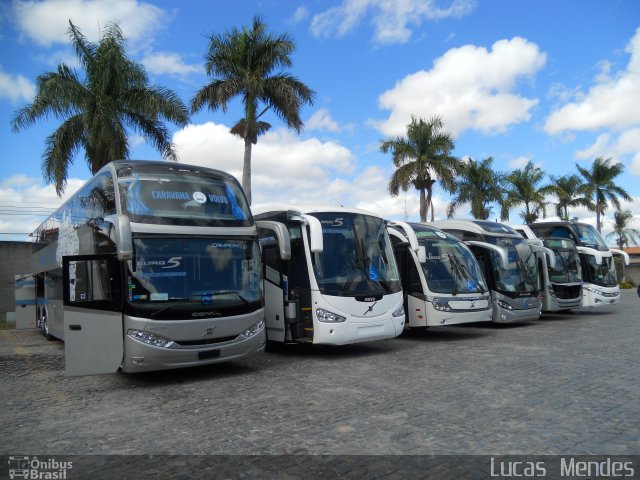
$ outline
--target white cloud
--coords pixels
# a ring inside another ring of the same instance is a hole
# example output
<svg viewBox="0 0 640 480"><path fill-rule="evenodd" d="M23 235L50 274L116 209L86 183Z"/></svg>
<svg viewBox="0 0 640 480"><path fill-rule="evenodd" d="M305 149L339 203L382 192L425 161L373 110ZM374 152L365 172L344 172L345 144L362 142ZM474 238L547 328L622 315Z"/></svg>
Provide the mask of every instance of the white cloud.
<svg viewBox="0 0 640 480"><path fill-rule="evenodd" d="M35 95L36 91L35 84L25 77L21 75L13 75L5 73L0 66L0 98L4 97L15 103L22 101L31 101Z"/></svg>
<svg viewBox="0 0 640 480"><path fill-rule="evenodd" d="M627 156L631 155L630 172L636 175L640 175L640 125L639 127L627 129L617 135L607 133L599 134L594 144L576 152L575 157L579 159L592 159L599 157L612 158L617 161L620 161Z"/></svg>
<svg viewBox="0 0 640 480"><path fill-rule="evenodd" d="M294 24L296 24L305 20L309 17L309 11L307 7L303 6L299 6L295 11L291 18L289 19L287 23Z"/></svg>
<svg viewBox="0 0 640 480"><path fill-rule="evenodd" d="M341 178L350 175L355 168L355 158L347 148L334 142L323 142L315 138L303 139L284 129L268 132L262 136L252 150L252 196L255 203L278 201L319 201L323 199L329 185ZM244 147L243 141L229 133L229 127L209 122L199 125L191 125L177 132L173 137L181 162L221 169L230 173L241 181Z"/></svg>
<svg viewBox="0 0 640 480"><path fill-rule="evenodd" d="M135 0L46 0L42 1L28 0L15 0L14 5L19 27L26 36L39 45L49 46L55 43L68 43L69 18L90 41L97 41L102 30L108 22L115 22L119 24L125 37L130 41L146 40L150 36L166 21L167 15L163 10L151 4Z"/></svg>
<svg viewBox="0 0 640 480"><path fill-rule="evenodd" d="M468 128L491 134L505 132L511 125L531 119L530 109L538 103L537 99L526 98L513 91L520 78L533 77L546 61L546 54L540 51L537 45L519 37L509 40L501 40L494 43L490 51L483 47L468 45L449 50L441 57L436 59L431 70L413 73L400 80L393 88L383 93L379 99L380 108L392 110L387 120L375 122L379 130L386 135L403 135L412 115L420 117L442 116L446 131L456 136Z"/></svg>
<svg viewBox="0 0 640 480"><path fill-rule="evenodd" d="M525 167L530 160L531 162L531 157L527 156L520 156L518 157L508 161L507 165L510 170L521 169Z"/></svg>
<svg viewBox="0 0 640 480"><path fill-rule="evenodd" d="M51 213L79 189L85 183L86 179L69 179L65 193L62 198L57 197L53 186L43 184L41 179L22 175L15 175L0 181L0 204L2 208L0 214L0 226L1 240L29 240L26 235L34 231L47 217ZM6 233L19 233L24 235L6 235Z"/></svg>
<svg viewBox="0 0 640 480"><path fill-rule="evenodd" d="M321 108L314 113L309 120L305 122L305 131L320 130L324 130L332 132L337 133L341 131L341 127L332 118L329 111L325 108Z"/></svg>
<svg viewBox="0 0 640 480"><path fill-rule="evenodd" d="M582 150L577 151L575 154L575 158L580 159L592 159L600 156L604 156L609 144L610 136L609 134L600 134L597 138L594 144L591 145Z"/></svg>
<svg viewBox="0 0 640 480"><path fill-rule="evenodd" d="M461 17L470 13L475 7L475 2L471 0L453 0L447 8L441 8L436 0L345 0L340 4L312 17L311 30L314 36L321 37L344 36L357 26L366 15L371 14L371 23L374 29L374 42L380 44L405 43L409 41L413 32L410 27L419 27L425 20L435 20L451 17Z"/></svg>
<svg viewBox="0 0 640 480"><path fill-rule="evenodd" d="M179 54L167 52L156 52L147 54L142 60L142 63L147 71L152 74L166 74L180 76L185 76L194 73L204 73L204 69L201 65L191 64L186 64Z"/></svg>
<svg viewBox="0 0 640 480"><path fill-rule="evenodd" d="M604 128L618 130L636 126L640 123L640 111L637 107L640 103L640 28L638 28L634 36L624 50L630 54L630 59L626 69L615 75L610 75L610 62L600 62L601 70L594 80L594 84L586 94L580 94L576 100L554 110L548 118L544 127L546 132L553 135L569 130L585 130L592 131Z"/></svg>

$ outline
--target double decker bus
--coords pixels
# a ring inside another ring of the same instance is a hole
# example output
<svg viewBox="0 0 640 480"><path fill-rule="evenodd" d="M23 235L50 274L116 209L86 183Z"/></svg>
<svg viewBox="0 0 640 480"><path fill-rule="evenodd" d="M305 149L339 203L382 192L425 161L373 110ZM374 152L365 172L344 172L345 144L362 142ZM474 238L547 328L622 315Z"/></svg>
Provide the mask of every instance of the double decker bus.
<svg viewBox="0 0 640 480"><path fill-rule="evenodd" d="M404 295L407 324L410 328L422 328L492 320L491 297L483 275L477 261L471 251L457 238L429 225L394 221L387 223L400 273Z"/></svg>
<svg viewBox="0 0 640 480"><path fill-rule="evenodd" d="M145 161L114 161L105 166L34 231L31 271L36 280L37 322L47 338L59 338L65 342L65 372L71 375L109 373L121 368L123 372L142 372L192 366L238 359L264 350L265 342L262 274L257 232L243 192L235 177L220 171L176 163Z"/></svg>
<svg viewBox="0 0 640 480"><path fill-rule="evenodd" d="M474 254L480 265L491 293L493 309L492 320L499 323L506 323L539 319L541 311L541 303L539 292L537 256L534 250L544 250L540 247L532 246L519 234L509 226L500 223L481 220L461 219L448 219L429 223L431 225L451 234L464 242Z"/></svg>
<svg viewBox="0 0 640 480"><path fill-rule="evenodd" d="M628 265L630 260L627 253L617 249L610 249L593 226L585 223L559 221L561 222L540 222L527 225L538 237L561 238L572 240L575 244L580 256L583 280L582 291L582 307L592 307L620 303L620 290L618 285L613 257L613 253L622 255L624 262Z"/></svg>
<svg viewBox="0 0 640 480"><path fill-rule="evenodd" d="M252 206L259 233L264 267L267 337L269 341L285 343L305 343L341 345L395 337L403 331L405 319L402 290L397 267L385 222L380 216L362 210L343 207L306 207L287 205Z"/></svg>
<svg viewBox="0 0 640 480"><path fill-rule="evenodd" d="M553 258L546 255L539 255L539 272L542 296L542 312L565 311L582 306L582 270L579 253L573 240L566 238L554 238L550 237L538 238L528 225L519 225L512 227L531 243L539 244L547 248L553 253Z"/></svg>

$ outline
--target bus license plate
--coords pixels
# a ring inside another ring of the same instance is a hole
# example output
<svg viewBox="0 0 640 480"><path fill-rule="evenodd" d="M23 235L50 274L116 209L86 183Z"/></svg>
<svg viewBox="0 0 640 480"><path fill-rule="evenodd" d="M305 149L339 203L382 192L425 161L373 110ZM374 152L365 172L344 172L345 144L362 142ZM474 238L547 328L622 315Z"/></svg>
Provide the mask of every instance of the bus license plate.
<svg viewBox="0 0 640 480"><path fill-rule="evenodd" d="M201 360L207 359L216 358L220 357L220 350L210 350L208 351L202 351L198 353L198 359Z"/></svg>

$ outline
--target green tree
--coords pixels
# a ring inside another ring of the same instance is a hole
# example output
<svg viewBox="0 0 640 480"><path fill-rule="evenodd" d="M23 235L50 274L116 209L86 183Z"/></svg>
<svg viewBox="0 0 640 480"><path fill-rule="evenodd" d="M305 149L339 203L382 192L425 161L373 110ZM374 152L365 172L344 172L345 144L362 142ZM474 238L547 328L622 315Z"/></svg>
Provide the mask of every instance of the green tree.
<svg viewBox="0 0 640 480"><path fill-rule="evenodd" d="M631 226L635 221L633 213L629 210L623 211L618 210L614 212L614 218L613 231L607 235L607 238L615 238L616 243L621 250L626 246L629 246L630 241L640 245L640 230L636 229Z"/></svg>
<svg viewBox="0 0 640 480"><path fill-rule="evenodd" d="M295 44L288 34L273 36L267 32L267 27L259 17L254 17L251 28L243 27L241 31L234 27L230 32L211 35L205 62L206 74L213 78L196 93L191 103L191 110L194 114L205 106L212 111L219 109L226 113L230 99L241 96L244 107L244 116L231 128L231 133L244 139L244 158L242 180L242 186L251 204L251 163L252 145L257 144L257 138L272 126L260 119L267 111L272 110L288 127L299 133L304 125L300 117L300 110L304 104L312 105L316 93L295 77L280 69L286 69L292 66L291 56L295 48Z"/></svg>
<svg viewBox="0 0 640 480"><path fill-rule="evenodd" d="M598 232L601 232L601 218L604 214L608 206L610 201L617 210L621 210L620 198L628 201L632 201L631 197L623 188L616 185L615 180L624 170L624 165L621 163L613 163L611 158L604 159L597 156L592 165L590 170L577 165L577 169L584 179L584 183L580 189L586 206L591 211L596 212L596 227Z"/></svg>
<svg viewBox="0 0 640 480"><path fill-rule="evenodd" d="M564 175L562 176L550 176L550 181L546 190L557 198L556 209L556 215L566 222L570 220L568 209L569 207L586 206L585 200L579 197L580 193L580 188L582 184L580 177L576 175Z"/></svg>
<svg viewBox="0 0 640 480"><path fill-rule="evenodd" d="M448 206L448 216L450 219L454 215L456 208L463 204L469 203L471 207L471 213L474 218L484 220L488 219L491 212L491 208L490 204L494 202L501 203L502 199L504 176L502 173L496 172L492 169L491 165L493 161L493 157L488 157L479 162L477 162L472 159L466 162L462 162L461 168L458 176L454 181L454 191L456 195Z"/></svg>
<svg viewBox="0 0 640 480"><path fill-rule="evenodd" d="M506 193L503 202L501 212L501 220L506 221L509 217L509 209L519 205L524 204L525 210L520 214L526 223L533 223L539 218L541 212L543 219L546 215L546 209L545 194L549 193L549 187L538 187L538 185L543 179L545 174L539 167L535 167L530 160L523 169L517 169L511 172L505 179L506 187Z"/></svg>
<svg viewBox="0 0 640 480"><path fill-rule="evenodd" d="M460 171L462 161L451 155L454 145L454 141L450 134L443 131L443 120L436 115L427 121L413 117L407 127L407 137L393 137L382 140L380 144L380 151L385 154L391 152L393 164L396 168L388 184L388 190L392 196L397 196L401 188L405 192L411 185L420 193L420 221L425 223L431 207L431 220L434 221L433 200L433 185L439 180L443 189L449 192L453 192L455 175Z"/></svg>
<svg viewBox="0 0 640 480"><path fill-rule="evenodd" d="M177 157L170 139L170 133L161 120L163 118L184 127L189 121L188 109L173 91L165 88L150 86L144 68L127 57L125 50L125 40L118 25L113 23L106 26L98 43L89 42L70 20L69 36L84 72L84 79L73 69L61 63L55 72L47 72L37 77L37 91L33 102L17 111L11 121L14 133L34 124L38 119L47 119L51 116L61 120L62 124L46 139L42 165L42 172L47 182L54 184L58 195L62 194L66 185L68 170L76 154L83 148L88 166L93 174L112 160L129 158L130 150L128 137L130 132L138 133L159 151L165 159L176 161Z"/></svg>

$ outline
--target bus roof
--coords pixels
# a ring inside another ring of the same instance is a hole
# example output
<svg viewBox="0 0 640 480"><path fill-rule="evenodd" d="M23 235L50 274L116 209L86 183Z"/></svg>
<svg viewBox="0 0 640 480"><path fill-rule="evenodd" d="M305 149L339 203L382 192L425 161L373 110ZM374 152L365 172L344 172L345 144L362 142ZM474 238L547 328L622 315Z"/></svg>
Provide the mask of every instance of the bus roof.
<svg viewBox="0 0 640 480"><path fill-rule="evenodd" d="M351 207L329 205L311 204L301 204L297 205L291 204L260 204L251 206L252 214L255 216L272 212L283 212L292 211L303 214L318 213L331 213L335 212L344 213L352 213L366 215L381 218L381 216L369 211Z"/></svg>
<svg viewBox="0 0 640 480"><path fill-rule="evenodd" d="M483 220L467 219L447 219L433 222L430 222L430 225L444 230L451 229L472 232L480 234L485 234L523 237L512 228L505 224Z"/></svg>

